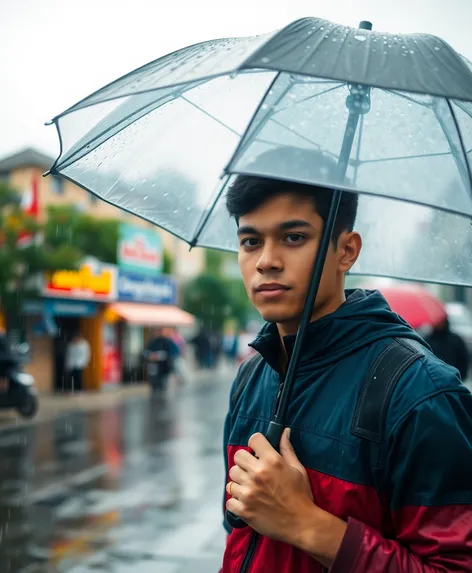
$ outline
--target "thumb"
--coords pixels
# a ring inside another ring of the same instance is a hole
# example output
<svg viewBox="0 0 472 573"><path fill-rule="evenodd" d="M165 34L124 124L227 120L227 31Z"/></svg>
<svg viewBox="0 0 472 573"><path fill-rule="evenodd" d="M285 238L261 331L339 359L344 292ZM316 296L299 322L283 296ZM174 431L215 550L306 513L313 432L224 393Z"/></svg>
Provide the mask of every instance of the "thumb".
<svg viewBox="0 0 472 573"><path fill-rule="evenodd" d="M283 433L280 443L280 454L285 461L290 465L298 469L303 468L302 464L298 459L292 445L290 441L290 428L286 428Z"/></svg>

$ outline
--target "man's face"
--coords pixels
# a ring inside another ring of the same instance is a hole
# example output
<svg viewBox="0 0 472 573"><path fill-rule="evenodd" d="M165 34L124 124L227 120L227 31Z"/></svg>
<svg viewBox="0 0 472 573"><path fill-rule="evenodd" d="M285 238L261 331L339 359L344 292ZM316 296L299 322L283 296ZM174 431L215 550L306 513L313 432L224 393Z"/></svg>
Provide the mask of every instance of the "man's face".
<svg viewBox="0 0 472 573"><path fill-rule="evenodd" d="M292 194L282 194L274 197L252 212L240 217L238 230L239 244L239 262L244 283L250 300L266 321L297 326L303 309L311 275L323 228L323 220L316 212L312 200ZM336 249L330 244L316 301L315 309L320 309L329 305L331 300L342 291L343 274L354 263L360 249L360 237L355 233L342 233Z"/></svg>

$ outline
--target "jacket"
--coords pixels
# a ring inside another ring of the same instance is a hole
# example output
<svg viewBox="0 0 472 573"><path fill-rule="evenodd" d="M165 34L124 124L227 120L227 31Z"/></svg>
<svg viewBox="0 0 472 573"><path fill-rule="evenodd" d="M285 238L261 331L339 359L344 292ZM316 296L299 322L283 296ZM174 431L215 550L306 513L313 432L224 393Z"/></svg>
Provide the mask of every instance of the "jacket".
<svg viewBox="0 0 472 573"><path fill-rule="evenodd" d="M472 572L472 396L460 380L458 372L435 357L422 339L392 310L378 291L347 291L347 301L335 312L314 322L309 326L289 407L287 424L291 429L291 441L296 453L309 475L315 503L323 509L347 522L347 530L330 573L436 573L449 571ZM351 434L350 429L360 388L373 362L395 336L415 340L425 346L424 356L409 366L395 387L385 421L385 452L381 469L371 464L369 443ZM264 359L230 408L226 419L224 436L226 480L236 451L247 446L250 436L256 432L265 432L273 412L274 402L281 379L277 364L280 342L275 324L266 324L252 345ZM310 556L289 545L259 536L248 569L249 573L321 573L323 567ZM249 526L229 533L222 573L240 573L253 533ZM293 349L295 336L283 339L288 353Z"/></svg>

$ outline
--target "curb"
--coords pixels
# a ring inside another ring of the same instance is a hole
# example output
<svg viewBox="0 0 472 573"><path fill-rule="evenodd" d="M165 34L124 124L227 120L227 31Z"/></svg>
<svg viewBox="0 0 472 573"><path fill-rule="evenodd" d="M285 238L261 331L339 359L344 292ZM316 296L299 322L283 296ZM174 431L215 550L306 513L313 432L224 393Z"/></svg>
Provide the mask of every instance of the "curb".
<svg viewBox="0 0 472 573"><path fill-rule="evenodd" d="M120 404L130 399L144 397L149 395L149 386L145 381L137 384L121 386L102 392L93 392L63 395L45 394L39 394L40 407L37 416L32 419L23 419L13 410L0 410L0 433L7 432L61 418L73 412L81 411L85 412L111 408ZM215 377L225 380L231 373L216 370L213 372L203 371L195 373L190 381L182 389L187 392L191 392L200 387L210 386L214 383Z"/></svg>

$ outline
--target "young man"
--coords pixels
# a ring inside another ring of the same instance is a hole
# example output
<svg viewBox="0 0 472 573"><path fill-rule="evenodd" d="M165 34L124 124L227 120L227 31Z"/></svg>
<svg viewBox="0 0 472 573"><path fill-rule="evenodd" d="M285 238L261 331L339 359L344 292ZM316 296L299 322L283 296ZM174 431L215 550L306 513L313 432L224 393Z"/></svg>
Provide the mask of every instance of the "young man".
<svg viewBox="0 0 472 573"><path fill-rule="evenodd" d="M240 393L237 379L233 387L225 429L225 448L227 469L226 508L249 525L229 532L222 573L315 573L328 569L333 573L407 573L472 572L472 397L454 370L437 359L412 329L392 312L378 291L344 291L344 277L361 253L361 237L354 230L358 195L344 193L290 402L287 425L278 454L263 436L267 429L294 344L313 265L329 205L331 191L322 188L259 177L239 176L228 193L227 208L238 224L240 268L249 297L267 323L251 346L262 356ZM376 359L394 339L410 340L421 349L421 358L409 365L395 386L384 418L385 448L380 465L374 462L369 442L350 432L361 388Z"/></svg>

